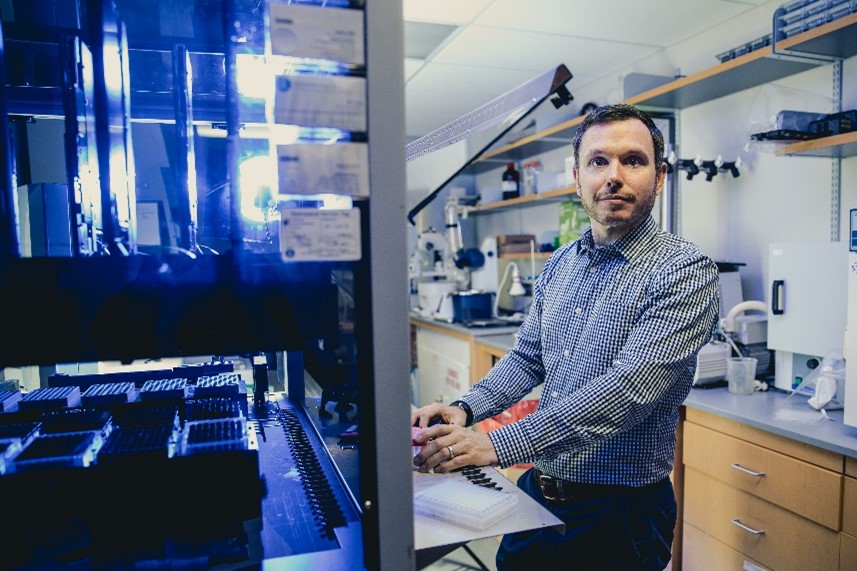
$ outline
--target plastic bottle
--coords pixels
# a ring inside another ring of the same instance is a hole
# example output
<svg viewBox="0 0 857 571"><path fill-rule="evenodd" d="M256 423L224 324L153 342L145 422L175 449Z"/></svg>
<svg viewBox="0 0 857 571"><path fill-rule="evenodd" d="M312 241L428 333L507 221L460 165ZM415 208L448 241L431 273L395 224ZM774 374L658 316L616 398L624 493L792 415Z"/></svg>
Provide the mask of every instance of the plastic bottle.
<svg viewBox="0 0 857 571"><path fill-rule="evenodd" d="M502 176L502 183L501 187L503 192L503 200L520 197L520 177L519 173L515 168L514 163L507 163L507 167Z"/></svg>

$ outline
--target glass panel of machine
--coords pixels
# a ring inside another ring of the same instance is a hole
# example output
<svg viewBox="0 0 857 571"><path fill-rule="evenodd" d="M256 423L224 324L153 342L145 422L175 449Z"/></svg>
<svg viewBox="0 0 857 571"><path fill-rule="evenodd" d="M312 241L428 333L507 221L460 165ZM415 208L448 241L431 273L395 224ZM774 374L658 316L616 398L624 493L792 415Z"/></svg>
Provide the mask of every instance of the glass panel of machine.
<svg viewBox="0 0 857 571"><path fill-rule="evenodd" d="M356 568L364 562L359 546L333 556L344 545L362 545L358 412L372 381L370 308L368 135L363 1L187 0L181 2L126 0L11 1L2 4L0 120L8 125L9 148L4 148L0 238L0 297L5 307L0 362L6 380L0 387L0 494L9 499L0 518L0 530L18 548L0 555L1 568L78 565L82 568L134 568L137 564L205 569L218 565L242 565L303 554L318 554L332 568ZM337 32L357 39L345 53L325 44Z"/></svg>

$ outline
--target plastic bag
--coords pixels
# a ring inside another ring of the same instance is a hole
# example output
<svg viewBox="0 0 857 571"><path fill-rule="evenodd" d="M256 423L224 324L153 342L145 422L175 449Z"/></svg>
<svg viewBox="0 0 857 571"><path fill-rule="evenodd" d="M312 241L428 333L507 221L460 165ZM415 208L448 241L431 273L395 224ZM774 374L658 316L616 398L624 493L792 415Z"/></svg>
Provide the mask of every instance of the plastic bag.
<svg viewBox="0 0 857 571"><path fill-rule="evenodd" d="M835 350L827 353L822 361L821 365L806 377L799 387L795 389L795 393L801 388L813 389L813 396L808 399L808 404L818 410L830 410L843 408L844 400L845 362L841 351Z"/></svg>

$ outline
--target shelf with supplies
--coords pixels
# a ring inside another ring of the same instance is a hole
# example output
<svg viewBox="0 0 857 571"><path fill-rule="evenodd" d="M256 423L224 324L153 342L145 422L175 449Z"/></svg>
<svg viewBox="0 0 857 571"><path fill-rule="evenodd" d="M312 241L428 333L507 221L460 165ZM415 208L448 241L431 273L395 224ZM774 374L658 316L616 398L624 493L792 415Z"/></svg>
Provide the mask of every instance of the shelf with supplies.
<svg viewBox="0 0 857 571"><path fill-rule="evenodd" d="M487 213L510 208L519 207L535 206L549 202L556 202L576 195L576 187L570 186L512 199L504 200L467 208L465 212L468 216Z"/></svg>
<svg viewBox="0 0 857 571"><path fill-rule="evenodd" d="M774 81L818 66L822 62L800 61L772 54L772 47L767 46L692 75L680 78L627 99L628 104L675 109L682 109L713 100L746 89ZM579 116L517 140L487 153L469 169L476 174L498 167L509 161L517 161L570 144L577 129L584 117ZM793 50L817 55L847 58L857 54L857 14L852 14L780 41L778 47L782 50Z"/></svg>
<svg viewBox="0 0 857 571"><path fill-rule="evenodd" d="M495 149L489 151L468 169L475 174L480 174L488 170L502 166L509 162L520 162L530 157L563 147L571 145L578 126L583 120L584 116L579 116L524 137Z"/></svg>
<svg viewBox="0 0 857 571"><path fill-rule="evenodd" d="M767 46L689 76L680 78L627 99L628 104L674 109L682 109L717 99L724 96L790 76L820 66L821 62L801 61L773 54L771 46ZM510 161L515 162L570 144L584 116L579 116L512 142L487 153L467 170L476 174L497 168ZM790 50L823 56L848 58L857 54L857 14L852 14L778 42L778 50ZM849 147L839 155L831 148L828 155L820 151L812 156L852 156L855 151ZM788 146L782 150L782 154L799 154ZM830 138L831 147L842 144Z"/></svg>
<svg viewBox="0 0 857 571"><path fill-rule="evenodd" d="M764 84L819 66L823 62L799 61L772 53L772 46L767 46L690 76L684 77L634 96L627 100L629 104L678 109L682 109L713 100L746 89ZM852 14L778 42L778 51L788 50L823 56L847 58L857 54L857 14Z"/></svg>
<svg viewBox="0 0 857 571"><path fill-rule="evenodd" d="M831 158L844 158L857 156L857 132L849 132L831 136L792 143L777 149L776 154L779 156L805 156Z"/></svg>

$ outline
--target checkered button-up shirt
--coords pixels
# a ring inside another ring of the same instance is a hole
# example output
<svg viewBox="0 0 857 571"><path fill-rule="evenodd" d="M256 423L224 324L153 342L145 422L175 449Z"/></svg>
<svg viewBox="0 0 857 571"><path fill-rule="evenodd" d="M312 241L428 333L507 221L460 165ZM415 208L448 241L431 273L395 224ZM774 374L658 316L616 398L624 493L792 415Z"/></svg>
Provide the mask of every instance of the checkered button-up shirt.
<svg viewBox="0 0 857 571"><path fill-rule="evenodd" d="M578 482L642 486L659 480L671 473L679 406L689 394L699 349L710 339L719 311L717 266L691 242L659 230L654 220L650 217L614 244L596 248L589 230L578 240L557 250L546 264L534 287L532 309L518 333L516 344L463 399L472 409L477 421L500 413L543 383L542 394L537 411L512 424L489 433L502 467L521 462L533 462L543 473Z"/></svg>

